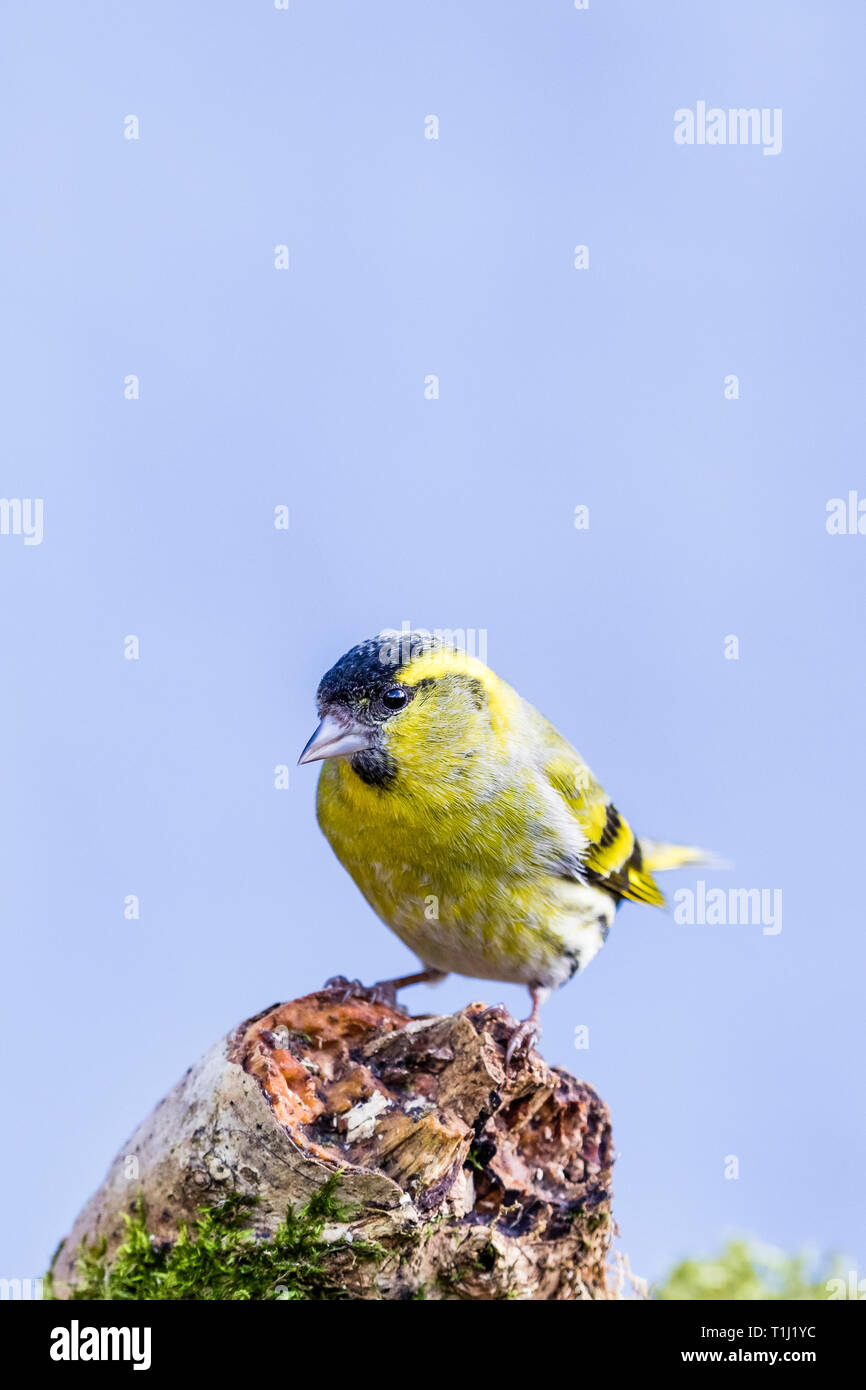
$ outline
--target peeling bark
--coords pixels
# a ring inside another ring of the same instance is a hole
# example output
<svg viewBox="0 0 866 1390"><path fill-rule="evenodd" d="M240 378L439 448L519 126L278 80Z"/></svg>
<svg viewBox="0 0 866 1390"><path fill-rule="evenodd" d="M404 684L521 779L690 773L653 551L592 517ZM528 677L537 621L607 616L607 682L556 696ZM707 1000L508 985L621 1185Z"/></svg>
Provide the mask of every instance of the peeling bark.
<svg viewBox="0 0 866 1390"><path fill-rule="evenodd" d="M55 1292L65 1298L76 1281L76 1258L82 1241L106 1240L108 1261L125 1235L123 1217L143 1194L149 1230L158 1241L174 1241L180 1226L232 1191L258 1198L253 1222L258 1237L268 1239L290 1206L298 1209L333 1172L340 1171L339 1201L350 1209L350 1219L325 1228L329 1271L351 1299L603 1299L617 1296L608 1278L607 1259L612 1229L610 1198L613 1151L608 1109L591 1088L532 1052L506 1070L505 1049L514 1023L504 1011L475 1003L455 1015L412 1017L393 1007L325 990L267 1009L212 1047L155 1109L118 1154L102 1187L83 1209L54 1261ZM382 1251L377 1259L356 1259L353 1243L374 1241Z"/></svg>

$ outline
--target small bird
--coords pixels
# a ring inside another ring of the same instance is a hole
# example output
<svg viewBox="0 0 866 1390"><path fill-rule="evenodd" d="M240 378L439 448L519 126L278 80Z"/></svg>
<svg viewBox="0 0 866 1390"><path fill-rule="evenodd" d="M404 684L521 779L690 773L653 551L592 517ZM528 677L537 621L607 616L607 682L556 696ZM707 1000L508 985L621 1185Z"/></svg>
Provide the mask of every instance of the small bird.
<svg viewBox="0 0 866 1390"><path fill-rule="evenodd" d="M476 657L433 634L383 633L352 648L323 676L316 696L321 722L298 759L300 764L323 760L316 799L319 824L334 851L377 914L420 959L421 971L373 986L376 998L394 998L397 988L438 980L450 973L527 985L533 1009L509 1039L507 1062L540 1039L539 1009L550 993L588 965L606 939L618 906L625 899L662 907L665 901L653 872L709 861L700 849L637 838L579 754L538 711Z"/></svg>

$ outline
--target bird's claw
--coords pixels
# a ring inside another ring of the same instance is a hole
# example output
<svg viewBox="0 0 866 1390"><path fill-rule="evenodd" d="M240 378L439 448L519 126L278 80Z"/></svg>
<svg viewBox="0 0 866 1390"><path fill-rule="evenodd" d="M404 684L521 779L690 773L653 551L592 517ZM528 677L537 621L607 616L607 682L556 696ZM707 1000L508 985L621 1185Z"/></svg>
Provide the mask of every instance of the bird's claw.
<svg viewBox="0 0 866 1390"><path fill-rule="evenodd" d="M341 992L341 1001L344 1002L357 990L363 989L361 982L357 980L351 981L346 977L342 975L337 975L328 978L324 983L323 989L332 992Z"/></svg>
<svg viewBox="0 0 866 1390"><path fill-rule="evenodd" d="M371 1002L383 1004L393 1008L397 1008L397 987L392 981L379 981L368 987L365 992L365 997Z"/></svg>
<svg viewBox="0 0 866 1390"><path fill-rule="evenodd" d="M396 1006L396 988L392 982L385 981L366 986L359 980L349 980L346 976L338 975L326 980L323 989L341 993L341 1003L351 998L356 998L372 1003L386 1004L392 1007Z"/></svg>
<svg viewBox="0 0 866 1390"><path fill-rule="evenodd" d="M516 1025L511 1031L506 1051L506 1071L510 1068L512 1062L519 1054L528 1055L529 1051L537 1044L541 1036L541 1026L536 1017L530 1017ZM491 1021L500 1022L511 1022L511 1016L503 1004L495 1004L485 1008L476 1015L473 1020L476 1025L483 1025Z"/></svg>
<svg viewBox="0 0 866 1390"><path fill-rule="evenodd" d="M541 1027L537 1020L530 1018L518 1024L512 1034L507 1047L505 1061L506 1069L510 1068L515 1057L527 1058L529 1053L540 1041L541 1033Z"/></svg>

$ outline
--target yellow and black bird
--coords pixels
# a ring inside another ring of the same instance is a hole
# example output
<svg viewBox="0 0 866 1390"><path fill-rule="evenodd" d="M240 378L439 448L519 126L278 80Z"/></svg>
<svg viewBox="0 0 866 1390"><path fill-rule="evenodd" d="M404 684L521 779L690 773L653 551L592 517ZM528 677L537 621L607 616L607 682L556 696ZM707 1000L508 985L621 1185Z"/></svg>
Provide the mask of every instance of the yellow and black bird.
<svg viewBox="0 0 866 1390"><path fill-rule="evenodd" d="M421 960L422 971L378 986L380 998L405 985L438 980L448 972L527 985L533 1010L511 1038L507 1059L539 1037L538 1011L545 998L590 962L605 940L622 899L663 906L664 900L652 873L706 861L703 850L637 838L578 753L538 711L480 661L432 634L383 634L352 647L323 677L316 696L321 723L299 757L302 764L325 759L318 784L317 819L333 850L379 916Z"/></svg>

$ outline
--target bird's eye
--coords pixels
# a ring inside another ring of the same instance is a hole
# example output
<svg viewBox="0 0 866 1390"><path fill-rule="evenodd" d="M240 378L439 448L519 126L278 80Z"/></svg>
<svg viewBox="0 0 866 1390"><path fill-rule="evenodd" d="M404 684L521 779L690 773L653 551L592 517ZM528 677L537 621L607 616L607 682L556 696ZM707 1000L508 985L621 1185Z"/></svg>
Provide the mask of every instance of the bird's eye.
<svg viewBox="0 0 866 1390"><path fill-rule="evenodd" d="M406 691L398 687L394 687L386 691L381 697L383 706L390 712L402 709L408 702L408 695Z"/></svg>

